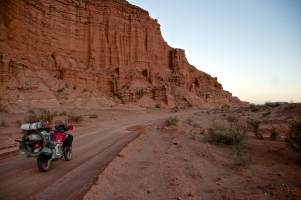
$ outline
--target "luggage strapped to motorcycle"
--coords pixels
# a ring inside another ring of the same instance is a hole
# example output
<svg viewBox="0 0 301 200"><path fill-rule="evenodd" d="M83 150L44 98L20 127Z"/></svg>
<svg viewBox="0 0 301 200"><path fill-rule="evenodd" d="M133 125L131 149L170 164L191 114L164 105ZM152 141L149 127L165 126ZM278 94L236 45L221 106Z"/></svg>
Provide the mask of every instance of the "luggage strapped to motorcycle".
<svg viewBox="0 0 301 200"><path fill-rule="evenodd" d="M48 121L44 120L36 120L38 121L34 121L24 124L21 125L21 130L25 131L32 130L44 130L48 131L48 132L52 130L52 128L49 124Z"/></svg>

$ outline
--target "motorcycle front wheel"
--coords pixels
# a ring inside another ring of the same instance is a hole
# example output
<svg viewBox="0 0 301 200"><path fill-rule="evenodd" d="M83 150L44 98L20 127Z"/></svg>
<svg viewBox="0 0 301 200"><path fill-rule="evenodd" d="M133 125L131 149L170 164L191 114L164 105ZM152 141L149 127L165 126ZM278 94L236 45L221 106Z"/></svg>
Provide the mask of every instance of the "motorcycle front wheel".
<svg viewBox="0 0 301 200"><path fill-rule="evenodd" d="M63 151L63 153L65 160L69 161L72 160L72 156L71 147L66 147Z"/></svg>
<svg viewBox="0 0 301 200"><path fill-rule="evenodd" d="M40 157L38 157L37 160L37 164L40 171L45 172L49 171L51 167L52 163L52 160L51 159L47 160L44 160Z"/></svg>

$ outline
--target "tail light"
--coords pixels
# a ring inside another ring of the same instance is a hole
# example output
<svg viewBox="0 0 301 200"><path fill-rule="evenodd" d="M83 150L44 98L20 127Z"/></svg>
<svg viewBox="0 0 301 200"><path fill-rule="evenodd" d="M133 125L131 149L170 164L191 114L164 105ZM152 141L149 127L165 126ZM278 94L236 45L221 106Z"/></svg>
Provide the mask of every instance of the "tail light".
<svg viewBox="0 0 301 200"><path fill-rule="evenodd" d="M35 143L34 146L34 148L38 148L42 146L42 144L40 143Z"/></svg>

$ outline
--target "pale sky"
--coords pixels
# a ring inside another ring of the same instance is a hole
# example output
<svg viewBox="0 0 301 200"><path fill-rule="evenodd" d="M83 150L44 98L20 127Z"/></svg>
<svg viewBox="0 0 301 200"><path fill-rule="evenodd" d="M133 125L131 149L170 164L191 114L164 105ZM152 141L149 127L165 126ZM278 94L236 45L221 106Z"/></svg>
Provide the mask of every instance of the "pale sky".
<svg viewBox="0 0 301 200"><path fill-rule="evenodd" d="M164 40L172 47L184 49L189 63L200 70L218 78L218 82L222 84L224 89L241 100L257 104L272 101L301 102L301 0L179 0L128 0L129 3L136 5L148 11L151 18L158 19Z"/></svg>

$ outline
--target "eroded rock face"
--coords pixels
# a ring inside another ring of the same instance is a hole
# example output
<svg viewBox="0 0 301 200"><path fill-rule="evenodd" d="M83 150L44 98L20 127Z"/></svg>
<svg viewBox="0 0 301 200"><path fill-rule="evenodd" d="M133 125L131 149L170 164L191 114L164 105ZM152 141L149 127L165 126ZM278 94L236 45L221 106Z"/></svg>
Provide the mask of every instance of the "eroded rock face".
<svg viewBox="0 0 301 200"><path fill-rule="evenodd" d="M94 99L96 106L111 106L120 103L138 102L143 96L147 96L159 103L164 103L168 106L179 106L183 107L192 106L201 107L228 106L239 106L249 104L234 97L228 92L223 90L222 86L216 79L205 73L198 70L187 62L184 50L170 47L163 39L158 21L150 17L148 12L123 0L67 0L57 1L39 0L3 0L0 5L0 94L4 101L12 104L17 103L34 104L38 102L46 102L56 105L77 102L81 99L84 106L87 99Z"/></svg>

